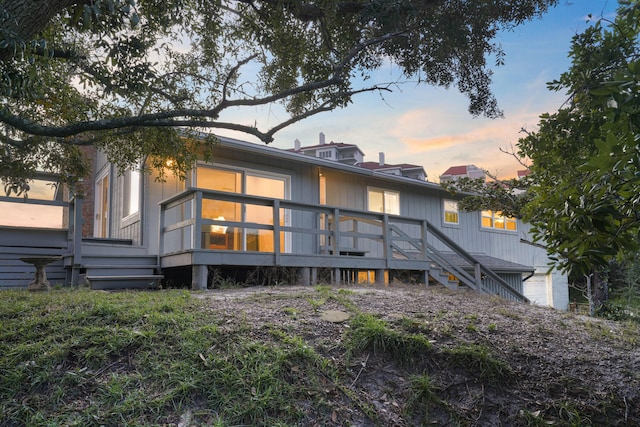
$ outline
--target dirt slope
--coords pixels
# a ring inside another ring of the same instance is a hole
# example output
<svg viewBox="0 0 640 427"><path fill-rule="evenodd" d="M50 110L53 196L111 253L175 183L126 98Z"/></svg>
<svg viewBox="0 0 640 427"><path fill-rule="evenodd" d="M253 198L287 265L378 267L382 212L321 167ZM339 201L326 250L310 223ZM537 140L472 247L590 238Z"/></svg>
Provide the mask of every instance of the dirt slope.
<svg viewBox="0 0 640 427"><path fill-rule="evenodd" d="M292 335L301 337L323 357L342 366L343 372L340 383L327 379L326 389L327 411L309 413L308 425L506 425L611 425L640 426L640 335L637 324L610 322L523 304L507 302L496 297L483 297L471 292L454 293L438 288L395 286L385 287L351 286L347 287L267 287L210 291L194 294L227 319L226 325L232 329L241 321L255 338L270 339L266 330L275 326ZM333 321L322 317L331 310L354 317L357 313L370 313L385 321L389 327L402 333L424 336L433 346L420 357L402 361L388 351L369 349L350 356L346 354L345 338L349 332L349 321ZM418 402L411 381L418 376L428 376L432 388Z"/></svg>

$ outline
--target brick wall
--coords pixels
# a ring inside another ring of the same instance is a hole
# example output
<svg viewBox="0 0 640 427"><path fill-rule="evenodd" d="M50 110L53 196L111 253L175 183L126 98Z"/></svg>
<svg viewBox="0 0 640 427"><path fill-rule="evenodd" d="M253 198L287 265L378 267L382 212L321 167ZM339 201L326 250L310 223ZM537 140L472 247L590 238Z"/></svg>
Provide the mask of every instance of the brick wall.
<svg viewBox="0 0 640 427"><path fill-rule="evenodd" d="M95 216L94 214L95 202L95 184L96 162L96 156L97 150L95 146L86 146L81 148L81 149L87 157L90 167L89 175L83 178L83 182L79 183L78 185L82 190L84 194L84 200L82 214L82 237L89 237L93 236L93 231L94 225L93 220Z"/></svg>

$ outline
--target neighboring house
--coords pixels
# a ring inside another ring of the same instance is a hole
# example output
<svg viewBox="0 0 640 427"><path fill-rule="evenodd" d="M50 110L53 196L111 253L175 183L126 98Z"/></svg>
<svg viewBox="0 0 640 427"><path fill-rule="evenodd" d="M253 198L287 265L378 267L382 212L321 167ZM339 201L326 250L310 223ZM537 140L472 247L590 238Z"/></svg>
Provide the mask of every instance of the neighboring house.
<svg viewBox="0 0 640 427"><path fill-rule="evenodd" d="M520 179L521 179L529 175L530 175L531 171L530 169L526 169L522 170L518 170L517 173L517 178Z"/></svg>
<svg viewBox="0 0 640 427"><path fill-rule="evenodd" d="M311 146L302 147L300 141L296 139L294 148L289 151L328 160L336 161L344 164L355 165L361 163L364 157L364 153L355 144L349 144L333 142L326 143L324 133L319 133L319 144Z"/></svg>
<svg viewBox="0 0 640 427"><path fill-rule="evenodd" d="M485 179L485 172L480 168L474 165L462 165L460 166L453 166L447 169L439 178L441 183L465 177L472 179Z"/></svg>
<svg viewBox="0 0 640 427"><path fill-rule="evenodd" d="M542 304L566 310L568 303L567 285L556 275L539 269L548 262L545 249L528 243L528 227L518 221L492 214L458 211L457 201L438 184L317 156L220 137L211 163L199 162L183 182L175 177L161 182L135 168L120 176L102 153L97 153L93 191L87 191L87 200L75 199L71 206L69 235L73 237L64 264L68 272L67 282L76 283L86 277L94 288L153 285L162 276L169 281L190 283L193 288L205 288L216 268L268 268L279 267L296 270L300 283L314 283L324 276L336 282L388 282L409 276L421 283L439 283L454 290L463 287L516 300L532 299ZM93 236L81 238L80 228L73 225L83 223L93 225ZM94 206L90 216L83 216L87 203ZM363 153L355 147L354 153Z"/></svg>
<svg viewBox="0 0 640 427"><path fill-rule="evenodd" d="M410 164L389 164L385 163L384 153L380 152L379 155L379 162L362 162L358 164L359 167L378 172L425 181L427 177L427 174L422 166Z"/></svg>

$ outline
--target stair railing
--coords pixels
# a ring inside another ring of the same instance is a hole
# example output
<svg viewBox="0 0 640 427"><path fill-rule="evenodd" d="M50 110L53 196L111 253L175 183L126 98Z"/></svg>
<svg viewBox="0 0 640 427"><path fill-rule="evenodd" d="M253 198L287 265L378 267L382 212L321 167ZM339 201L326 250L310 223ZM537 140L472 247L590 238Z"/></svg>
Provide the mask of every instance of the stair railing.
<svg viewBox="0 0 640 427"><path fill-rule="evenodd" d="M423 233L427 233L435 238L456 254L468 262L474 269L473 277L461 268L447 261L435 247L425 242L425 249L420 246L397 226L390 224L390 228L395 232L404 238L402 240L407 242L423 253L431 260L440 267L453 274L466 285L477 291L485 293L493 293L487 286L483 284L483 278L489 278L498 289L500 294L504 297L519 301L528 302L529 300L522 294L516 290L507 282L490 269L481 263L472 255L441 231L436 227L432 226L428 221L422 221Z"/></svg>

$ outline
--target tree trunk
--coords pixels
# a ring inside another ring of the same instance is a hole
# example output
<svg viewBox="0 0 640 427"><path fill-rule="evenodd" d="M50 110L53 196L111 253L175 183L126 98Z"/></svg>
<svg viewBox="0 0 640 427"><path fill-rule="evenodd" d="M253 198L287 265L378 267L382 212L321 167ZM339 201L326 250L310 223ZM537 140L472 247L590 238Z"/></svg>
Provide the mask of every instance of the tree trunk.
<svg viewBox="0 0 640 427"><path fill-rule="evenodd" d="M586 290L584 294L587 300L589 309L589 316L594 317L595 315L595 307L593 299L592 284L592 280L593 274L589 274L591 275L584 275L586 280Z"/></svg>
<svg viewBox="0 0 640 427"><path fill-rule="evenodd" d="M601 272L595 271L593 277L593 296L594 304L596 312L601 309L604 304L608 299L608 282L604 278Z"/></svg>
<svg viewBox="0 0 640 427"><path fill-rule="evenodd" d="M17 40L27 42L31 40L50 23L53 17L65 9L75 4L83 3L83 1L73 0L6 0L0 3L0 40Z"/></svg>

